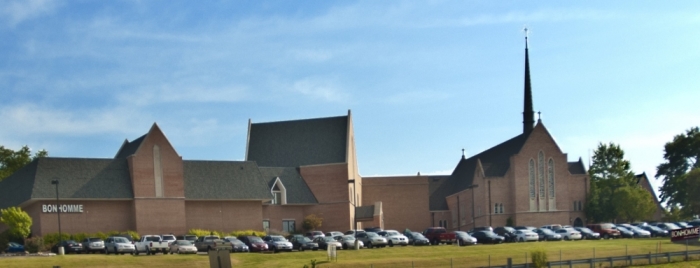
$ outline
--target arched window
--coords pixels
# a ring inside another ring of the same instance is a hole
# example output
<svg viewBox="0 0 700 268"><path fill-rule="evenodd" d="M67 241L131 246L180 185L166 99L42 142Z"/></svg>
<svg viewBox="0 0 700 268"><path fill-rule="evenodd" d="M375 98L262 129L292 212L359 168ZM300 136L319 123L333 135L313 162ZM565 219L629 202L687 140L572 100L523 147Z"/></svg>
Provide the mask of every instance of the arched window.
<svg viewBox="0 0 700 268"><path fill-rule="evenodd" d="M155 197L163 197L164 193L163 173L161 160L161 156L160 149L158 145L154 145L153 150L153 162L155 185L154 183L155 189Z"/></svg>
<svg viewBox="0 0 700 268"><path fill-rule="evenodd" d="M504 212L503 203L501 203L500 206L500 213L503 214Z"/></svg>
<svg viewBox="0 0 700 268"><path fill-rule="evenodd" d="M554 162L552 158L550 158L548 162L548 179L549 197L550 199L554 199L556 194L555 187Z"/></svg>
<svg viewBox="0 0 700 268"><path fill-rule="evenodd" d="M538 154L538 173L539 193L539 197L540 199L544 199L545 195L545 174L544 176L545 171L544 154L541 150Z"/></svg>
<svg viewBox="0 0 700 268"><path fill-rule="evenodd" d="M498 214L499 212L499 205L500 204L496 203L494 205L494 214Z"/></svg>
<svg viewBox="0 0 700 268"><path fill-rule="evenodd" d="M530 199L533 200L534 200L536 195L535 190L535 162L532 158L529 163L529 181Z"/></svg>

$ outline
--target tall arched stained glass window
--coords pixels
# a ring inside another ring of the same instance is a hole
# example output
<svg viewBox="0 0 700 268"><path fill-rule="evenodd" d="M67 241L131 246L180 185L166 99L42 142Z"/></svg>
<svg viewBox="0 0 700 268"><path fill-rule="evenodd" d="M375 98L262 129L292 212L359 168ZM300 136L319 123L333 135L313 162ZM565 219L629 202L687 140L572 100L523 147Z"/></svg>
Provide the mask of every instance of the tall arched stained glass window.
<svg viewBox="0 0 700 268"><path fill-rule="evenodd" d="M534 200L536 195L535 188L535 182L536 178L535 173L535 161L532 159L530 159L529 166L529 185L530 199L533 200Z"/></svg>
<svg viewBox="0 0 700 268"><path fill-rule="evenodd" d="M552 158L550 158L548 162L548 179L549 197L550 199L554 199L556 194L555 187L554 166L554 163Z"/></svg>
<svg viewBox="0 0 700 268"><path fill-rule="evenodd" d="M539 195L540 199L544 199L545 193L545 170L544 166L545 166L544 154L541 150L538 154L538 174L539 182L538 180L539 186Z"/></svg>

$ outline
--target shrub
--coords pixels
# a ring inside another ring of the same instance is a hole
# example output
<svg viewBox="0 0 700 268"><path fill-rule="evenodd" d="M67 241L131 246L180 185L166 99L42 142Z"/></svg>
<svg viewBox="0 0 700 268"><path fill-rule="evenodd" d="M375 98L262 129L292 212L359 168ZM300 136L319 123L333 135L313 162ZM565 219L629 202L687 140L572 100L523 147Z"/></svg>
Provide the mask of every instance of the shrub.
<svg viewBox="0 0 700 268"><path fill-rule="evenodd" d="M94 237L97 237L103 240L104 240L108 238L107 234L100 232L98 232L94 234Z"/></svg>
<svg viewBox="0 0 700 268"><path fill-rule="evenodd" d="M323 219L314 214L307 215L304 219L302 227L307 231L315 230L320 227L322 226Z"/></svg>
<svg viewBox="0 0 700 268"><path fill-rule="evenodd" d="M190 229L187 234L191 235L195 235L198 237L206 236L211 235L211 231L202 229Z"/></svg>
<svg viewBox="0 0 700 268"><path fill-rule="evenodd" d="M10 242L9 235L9 231L5 231L1 233L0 234L0 252L4 252L7 248L8 243Z"/></svg>
<svg viewBox="0 0 700 268"><path fill-rule="evenodd" d="M43 240L44 240L44 244L48 246L52 246L58 243L59 243L60 240L68 240L70 239L70 235L66 233L61 233L61 235L62 239L59 238L59 234L57 233L50 233L52 234L48 234L44 235Z"/></svg>
<svg viewBox="0 0 700 268"><path fill-rule="evenodd" d="M130 235L131 236L133 240L136 240L134 241L140 240L141 237L140 236L137 232L129 230L128 229L125 233Z"/></svg>
<svg viewBox="0 0 700 268"><path fill-rule="evenodd" d="M279 235L285 237L289 236L290 234L288 232L276 230L277 229L270 229L270 232L269 230L268 235Z"/></svg>
<svg viewBox="0 0 700 268"><path fill-rule="evenodd" d="M26 239L24 244L25 248L25 250L29 252L30 253L45 252L49 250L49 248L45 243L44 239L41 237L34 237L32 238Z"/></svg>
<svg viewBox="0 0 700 268"><path fill-rule="evenodd" d="M538 268L548 267L547 266L547 261L548 263L547 257L547 253L542 249L535 249L530 252L530 253L533 265L533 267Z"/></svg>
<svg viewBox="0 0 700 268"><path fill-rule="evenodd" d="M263 231L253 230L237 230L239 231L234 231L229 234L232 236L256 236L263 237L267 235L267 233Z"/></svg>
<svg viewBox="0 0 700 268"><path fill-rule="evenodd" d="M82 242L85 238L90 237L92 237L88 235L90 234L84 233L78 233L71 235L71 238L76 241L78 242Z"/></svg>

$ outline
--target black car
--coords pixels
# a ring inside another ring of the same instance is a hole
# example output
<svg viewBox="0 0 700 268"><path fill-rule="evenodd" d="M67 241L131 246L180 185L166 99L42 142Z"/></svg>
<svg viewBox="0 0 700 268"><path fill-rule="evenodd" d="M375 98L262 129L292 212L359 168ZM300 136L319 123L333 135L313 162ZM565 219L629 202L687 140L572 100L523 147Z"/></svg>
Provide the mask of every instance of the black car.
<svg viewBox="0 0 700 268"><path fill-rule="evenodd" d="M600 234L589 229L590 228L584 227L575 227L575 230L579 231L582 235L582 239L591 240L596 240L601 239Z"/></svg>
<svg viewBox="0 0 700 268"><path fill-rule="evenodd" d="M249 252L250 250L248 246L244 243L235 237L226 237L222 240L231 244L231 253L236 252Z"/></svg>
<svg viewBox="0 0 700 268"><path fill-rule="evenodd" d="M77 242L78 241L70 240L65 240L63 241L58 243L54 245L51 249L51 251L57 254L58 254L58 249L59 245L63 247L64 249L65 254L72 253L82 253L83 249L82 244Z"/></svg>
<svg viewBox="0 0 700 268"><path fill-rule="evenodd" d="M664 237L669 236L669 232L658 227L650 225L645 225L647 226L641 226L641 228L645 230L650 232L652 237Z"/></svg>
<svg viewBox="0 0 700 268"><path fill-rule="evenodd" d="M503 243L505 239L504 237L500 236L495 233L491 231L478 231L471 234L470 235L477 239L477 242L480 243L484 244L489 243L496 244Z"/></svg>
<svg viewBox="0 0 700 268"><path fill-rule="evenodd" d="M562 236L549 229L545 228L540 228L532 230L539 235L539 240L541 241L545 240L546 241L560 241L562 240Z"/></svg>
<svg viewBox="0 0 700 268"><path fill-rule="evenodd" d="M505 238L505 242L516 242L517 238L517 235L515 234L516 230L514 228L506 226L502 226L504 227L498 227L493 230L493 232Z"/></svg>
<svg viewBox="0 0 700 268"><path fill-rule="evenodd" d="M307 237L301 236L291 236L287 239L293 244L293 248L298 250L300 251L309 250L313 250L315 251L319 249L319 245Z"/></svg>
<svg viewBox="0 0 700 268"><path fill-rule="evenodd" d="M624 227L620 226L616 226L615 229L618 229L616 230L620 231L621 237L626 238L633 238L634 236L634 232Z"/></svg>
<svg viewBox="0 0 700 268"><path fill-rule="evenodd" d="M408 239L408 243L412 245L430 245L430 241L421 234L422 233L416 232L405 232L404 234Z"/></svg>

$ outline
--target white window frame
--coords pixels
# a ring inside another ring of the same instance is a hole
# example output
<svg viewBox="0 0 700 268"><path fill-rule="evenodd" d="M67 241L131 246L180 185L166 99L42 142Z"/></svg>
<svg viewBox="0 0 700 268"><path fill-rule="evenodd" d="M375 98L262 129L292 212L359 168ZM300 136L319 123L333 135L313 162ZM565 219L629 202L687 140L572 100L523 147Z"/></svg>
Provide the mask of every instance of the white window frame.
<svg viewBox="0 0 700 268"><path fill-rule="evenodd" d="M277 177L270 190L273 197L272 202L272 204L279 205L285 205L287 204L287 200L286 189L281 181L279 177ZM277 194L279 194L279 199L281 200L277 200ZM274 190L276 185L279 190Z"/></svg>

